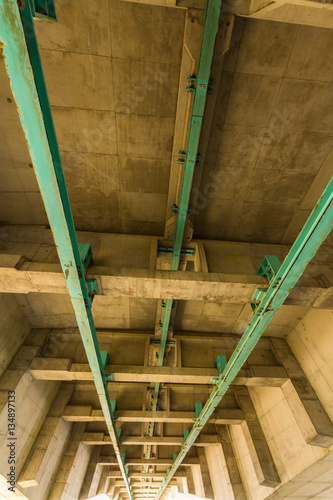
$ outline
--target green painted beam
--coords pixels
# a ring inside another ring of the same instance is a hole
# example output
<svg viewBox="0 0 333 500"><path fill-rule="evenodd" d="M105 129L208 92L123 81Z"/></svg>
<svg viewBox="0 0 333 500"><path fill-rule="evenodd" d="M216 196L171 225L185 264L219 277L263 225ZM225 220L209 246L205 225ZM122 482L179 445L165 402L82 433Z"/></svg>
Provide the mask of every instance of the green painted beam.
<svg viewBox="0 0 333 500"><path fill-rule="evenodd" d="M199 434L219 403L261 337L265 330L276 314L303 273L306 267L330 232L333 227L333 176L318 202L278 271L272 280L267 291L257 309L250 324L247 328L231 357L219 377L210 396L193 426L172 466L164 484L159 491L155 500L159 499Z"/></svg>
<svg viewBox="0 0 333 500"><path fill-rule="evenodd" d="M207 0L200 52L197 70L195 89L191 112L190 122L187 140L185 161L184 165L179 198L173 247L173 251L170 270L177 270L178 268L187 215L195 165L196 163L206 100L210 77L211 67L215 43L222 0Z"/></svg>
<svg viewBox="0 0 333 500"><path fill-rule="evenodd" d="M210 77L211 67L216 37L221 6L221 0L207 0L201 43L196 79L196 85L192 104L189 131L188 132L185 161L183 170L174 238L170 269L177 270L181 253L189 202L194 170L196 162L207 93ZM165 345L169 327L171 311L172 299L167 299L168 311L164 311L161 344L158 362L160 367L163 364Z"/></svg>
<svg viewBox="0 0 333 500"><path fill-rule="evenodd" d="M172 254L171 259L170 270L177 270L179 265L180 256L182 252L182 245L187 217L194 170L196 164L200 137L205 106L210 77L211 67L215 43L222 0L207 0L202 34L200 51L196 76L194 96L192 103L190 120L181 185L176 222ZM166 342L169 329L172 304L172 299L165 300L165 308L163 316L162 327L161 342L158 359L158 367L163 365ZM156 383L153 404L153 410L156 410L159 392L159 383Z"/></svg>
<svg viewBox="0 0 333 500"><path fill-rule="evenodd" d="M58 252L59 257L83 342L91 369L94 381L110 436L129 495L133 498L127 479L121 453L109 396L107 382L99 349L91 309L91 303L87 289L72 217L54 131L51 114L45 113L45 108L48 104L46 89L41 67L38 63L39 54L35 38L29 3L25 3L25 8L22 12L22 21L16 0L0 0L0 39L6 68L33 164L39 186ZM27 38L29 53L26 43L22 22L26 23L25 28L30 30ZM33 69L37 69L35 75Z"/></svg>

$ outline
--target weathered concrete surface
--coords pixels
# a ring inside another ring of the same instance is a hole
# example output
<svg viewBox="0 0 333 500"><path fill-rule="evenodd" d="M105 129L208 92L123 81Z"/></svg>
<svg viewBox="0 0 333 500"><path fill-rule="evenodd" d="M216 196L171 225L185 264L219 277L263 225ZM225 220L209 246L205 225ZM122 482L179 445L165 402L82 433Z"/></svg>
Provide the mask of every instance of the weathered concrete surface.
<svg viewBox="0 0 333 500"><path fill-rule="evenodd" d="M332 30L263 20L236 18L234 31L229 51L225 57L223 73L208 152L205 161L205 172L200 185L195 187L200 193L194 217L194 237L216 238L243 241L264 241L274 243L292 243L318 199L332 172L332 120L326 110L332 103L331 81L333 68L331 56L326 57L332 42ZM306 2L311 12L317 9L327 19L332 10L330 5L323 8L315 2ZM275 2L270 9L278 13L280 4ZM311 40L311 51L306 50L306 40ZM292 12L293 6L288 3L285 7ZM307 7L301 7L301 13L307 12ZM244 5L250 2L236 2ZM263 45L259 40L267 40Z"/></svg>
<svg viewBox="0 0 333 500"><path fill-rule="evenodd" d="M13 296L0 293L0 329L1 333L0 340L0 376L1 376L31 330L28 320L25 318L23 313Z"/></svg>

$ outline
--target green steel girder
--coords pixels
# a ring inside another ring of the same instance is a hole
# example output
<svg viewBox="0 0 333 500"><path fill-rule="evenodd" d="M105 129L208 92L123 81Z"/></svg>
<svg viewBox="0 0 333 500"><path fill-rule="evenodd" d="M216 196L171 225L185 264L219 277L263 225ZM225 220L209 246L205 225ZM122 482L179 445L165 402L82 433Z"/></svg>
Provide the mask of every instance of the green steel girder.
<svg viewBox="0 0 333 500"><path fill-rule="evenodd" d="M103 363L98 345L91 309L91 304L85 280L85 270L81 260L64 178L49 104L34 29L30 5L27 1L20 15L17 0L0 0L0 37L6 68L24 132L49 221L53 234L64 276L92 373L94 381L114 449L130 498L133 498L128 483L112 410ZM25 38L24 29L28 36Z"/></svg>
<svg viewBox="0 0 333 500"><path fill-rule="evenodd" d="M222 0L207 0L200 51L197 70L195 90L192 105L189 129L185 154L185 160L178 203L178 213L176 217L176 223L174 241L174 248L171 261L171 270L177 270L178 268L186 220L188 213L189 202L194 170L197 161L198 149L208 87L210 82L210 74L214 48Z"/></svg>
<svg viewBox="0 0 333 500"><path fill-rule="evenodd" d="M170 270L178 270L184 234L194 170L198 155L198 148L205 105L208 87L210 79L211 66L222 0L207 0L198 64L195 90L192 104L190 122L187 140L186 150L183 154L184 158L184 163L176 222ZM163 321L161 347L159 357L159 362L163 362L165 342L169 327L170 319L170 314L164 314ZM167 303L172 302L171 299L167 299Z"/></svg>
<svg viewBox="0 0 333 500"><path fill-rule="evenodd" d="M201 156L198 152L199 143L206 100L209 87L212 82L210 78L211 67L215 43L222 0L207 0L202 34L200 51L196 77L190 77L190 82L195 81L195 86L193 89L194 96L193 98L187 140L186 151L180 153L181 158L179 161L183 166L183 171L180 192L177 209L175 210L176 222L171 259L170 270L177 270L179 266L179 261L182 254L182 244L184 235L186 220L189 214L189 203L194 170ZM158 360L158 366L163 366L166 342L169 329L172 304L172 299L165 300L165 308L163 316L161 339ZM158 399L160 383L156 383L152 409L156 411ZM154 426L150 426L148 429L154 431Z"/></svg>
<svg viewBox="0 0 333 500"><path fill-rule="evenodd" d="M282 264L275 274L260 305L257 309L250 324L246 330L232 355L219 377L216 384L205 405L197 418L169 472L163 485L156 496L155 500L159 500L176 471L184 459L188 451L217 406L249 356L269 324L303 273L308 264L333 227L333 176Z"/></svg>

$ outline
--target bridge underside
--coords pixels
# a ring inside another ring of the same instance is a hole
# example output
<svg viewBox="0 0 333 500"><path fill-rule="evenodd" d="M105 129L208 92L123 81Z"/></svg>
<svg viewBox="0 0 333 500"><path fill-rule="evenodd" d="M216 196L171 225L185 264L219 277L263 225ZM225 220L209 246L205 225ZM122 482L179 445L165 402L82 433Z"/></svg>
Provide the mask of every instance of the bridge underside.
<svg viewBox="0 0 333 500"><path fill-rule="evenodd" d="M204 0L99 1L53 0L57 22L37 15L33 21L78 243L91 245L92 256L83 278L95 287L89 297L100 359L100 374L110 401L110 421L117 434L111 434L96 386L96 375L82 339L82 330L64 268L55 228L48 207L48 198L59 186L42 193L33 148L38 152L42 143L32 143L21 127L25 118L16 93L12 91L5 43L0 45L0 227L0 498L30 500L86 500L102 493L113 500L173 498L182 492L214 500L333 499L333 238L329 234L265 330L176 470L172 469L215 386L220 383L223 371L259 308L258 303L274 284L267 272L257 275L265 256L276 256L282 264L333 175L333 5L310 0L228 1L215 11L216 29L211 42L212 59L207 81L202 84L197 71L209 58L202 48L206 25ZM0 42L4 17L4 0L0 0ZM25 0L22 4L53 5L50 1ZM187 175L191 153L194 157L193 175ZM197 144L193 146L195 125L200 122ZM162 494L169 468L174 474ZM203 98L201 118L195 101ZM11 445L14 451L14 471L11 467ZM200 96L200 85L206 85L204 97ZM8 1L19 12L16 0Z"/></svg>

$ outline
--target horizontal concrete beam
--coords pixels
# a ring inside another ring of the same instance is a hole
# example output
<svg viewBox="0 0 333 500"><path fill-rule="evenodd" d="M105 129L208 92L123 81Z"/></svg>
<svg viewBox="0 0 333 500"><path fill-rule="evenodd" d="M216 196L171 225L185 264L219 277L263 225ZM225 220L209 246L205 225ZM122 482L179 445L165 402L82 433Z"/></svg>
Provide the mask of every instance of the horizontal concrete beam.
<svg viewBox="0 0 333 500"><path fill-rule="evenodd" d="M161 479L165 478L165 473L159 472L161 473L143 473L132 472L130 475L131 479ZM108 472L108 477L112 479L122 479L122 477L119 471L114 471L109 473ZM185 471L182 471L178 470L176 474L172 477L176 478L182 478L186 477L186 475Z"/></svg>
<svg viewBox="0 0 333 500"><path fill-rule="evenodd" d="M149 459L141 458L130 458L126 457L126 466L139 466L143 465L162 466L168 466L172 464L172 458L153 458ZM117 467L118 463L115 457L105 457L101 456L98 461L98 464L102 466L113 466ZM187 457L182 463L182 467L190 466L199 464L198 457ZM107 475L108 477L109 473L108 471Z"/></svg>
<svg viewBox="0 0 333 500"><path fill-rule="evenodd" d="M131 480L131 485L133 488L140 489L150 487L148 488L154 489L158 489L160 486L162 482L163 481L145 482L134 482L134 484ZM171 485L177 485L177 481L176 480L171 482ZM121 488L122 484L120 483L115 486L120 486ZM122 482L124 486L125 485L125 481L123 480Z"/></svg>
<svg viewBox="0 0 333 500"><path fill-rule="evenodd" d="M231 273L212 273L139 269L102 267L93 266L87 270L87 277L97 280L99 294L111 297L130 297L159 299L172 298L176 300L192 300L237 303L249 303L257 287L264 288L268 286L266 278L253 274ZM31 292L55 293L68 294L63 274L60 265L36 262L26 262L21 255L15 255L1 254L0 259L0 292L25 294ZM329 283L321 278L301 278L299 284L294 288L285 304L303 305L321 308L330 308L333 300L333 288ZM326 264L323 268L323 275Z"/></svg>
<svg viewBox="0 0 333 500"><path fill-rule="evenodd" d="M120 422L148 422L189 423L193 422L196 417L195 412L159 411L120 411L116 410L115 415L116 419ZM104 420L101 410L93 410L88 406L67 406L63 413L63 418L68 421L77 422L91 422ZM239 408L223 408L215 411L209 423L232 425L236 425L241 424L244 420L244 414Z"/></svg>
<svg viewBox="0 0 333 500"><path fill-rule="evenodd" d="M114 383L119 382L152 383L157 382L169 384L180 384L184 385L189 384L211 384L213 379L218 377L218 370L214 368L179 368L164 366L159 367L130 365L108 365L105 372L113 375L113 379L110 383L110 387L114 386ZM29 366L29 370L35 379L42 380L79 381L92 381L92 376L89 364L75 363L71 363L70 359L64 358L34 358ZM245 370L241 370L233 383L235 385L280 387L288 380L287 372L283 367L277 366L268 366L254 366Z"/></svg>
<svg viewBox="0 0 333 500"><path fill-rule="evenodd" d="M178 446L182 445L184 441L182 436L166 437L154 436L150 437L132 436L123 436L121 439L121 445L125 446L145 445L168 446ZM110 437L101 433L87 433L82 434L82 443L89 445L110 445ZM208 434L206 435L200 435L194 444L201 447L208 446L219 443L218 435L212 435Z"/></svg>

